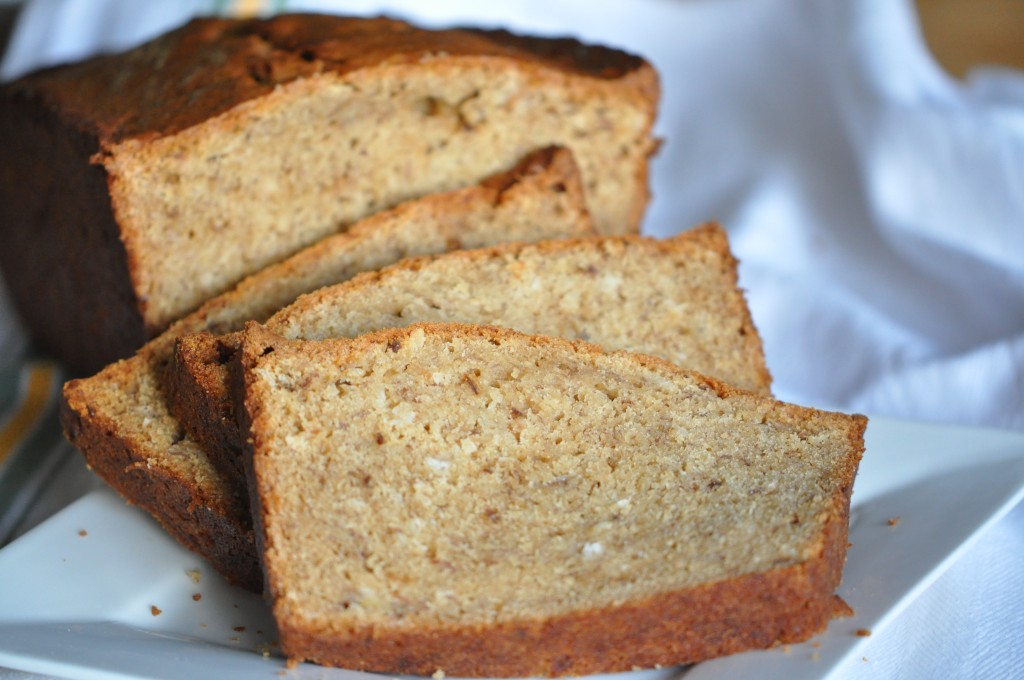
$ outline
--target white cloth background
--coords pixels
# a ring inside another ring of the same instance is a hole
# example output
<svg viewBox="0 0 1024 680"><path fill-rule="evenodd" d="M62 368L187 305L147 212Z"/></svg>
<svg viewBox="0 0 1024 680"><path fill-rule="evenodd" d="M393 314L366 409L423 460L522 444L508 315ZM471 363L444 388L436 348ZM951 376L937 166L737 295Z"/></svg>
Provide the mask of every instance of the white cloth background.
<svg viewBox="0 0 1024 680"><path fill-rule="evenodd" d="M585 0L445 1L295 0L276 3L290 10L399 14L427 25L498 25L536 33L569 34L635 51L652 60L662 75L663 101L657 132L666 141L653 166L653 198L644 231L663 236L708 219L720 220L731 234L754 319L763 336L777 395L790 401L904 418L1024 430L1024 73L1004 69L978 70L963 83L947 76L928 55L909 0L642 0L596 3ZM1024 662L1024 505L986 534L951 570L869 645L869 663L844 669L844 677L1012 677ZM198 1L138 3L133 0L37 0L24 10L0 73L6 79L34 67L135 44L219 3Z"/></svg>

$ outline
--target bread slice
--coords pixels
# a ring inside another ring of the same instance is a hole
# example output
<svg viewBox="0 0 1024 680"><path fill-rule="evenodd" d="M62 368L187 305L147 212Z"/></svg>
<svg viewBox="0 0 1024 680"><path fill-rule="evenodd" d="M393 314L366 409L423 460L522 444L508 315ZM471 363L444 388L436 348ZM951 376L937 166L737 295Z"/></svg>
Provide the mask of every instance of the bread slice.
<svg viewBox="0 0 1024 680"><path fill-rule="evenodd" d="M203 556L232 582L257 591L263 586L252 536L248 504L211 464L204 450L189 438L169 410L160 384L177 335L205 330L224 332L240 329L246 320L262 320L279 306L316 287L343 280L368 267L377 267L406 255L436 252L459 246L474 247L506 240L537 240L594 233L583 200L580 179L568 150L549 148L530 155L522 163L480 185L415 200L369 218L278 265L244 280L236 289L210 301L142 348L135 356L111 365L93 377L69 381L64 387L61 417L66 436L84 455L91 468L131 502L151 513L178 541Z"/></svg>
<svg viewBox="0 0 1024 680"><path fill-rule="evenodd" d="M863 447L864 418L797 407L735 388L654 358L494 327L426 324L375 333L352 340L286 341L254 326L247 330L237 364L240 398L251 443L249 462L257 534L282 648L289 658L392 674L515 677L601 673L696 662L715 656L807 639L825 628L833 613L846 554L850 495Z"/></svg>
<svg viewBox="0 0 1024 680"><path fill-rule="evenodd" d="M268 328L290 338L354 337L370 331L425 321L445 321L496 324L527 332L590 340L608 349L628 349L656 355L738 386L769 394L770 381L761 344L737 281L736 262L730 253L726 233L711 223L662 241L634 236L525 244L510 244L405 261L303 297L268 320ZM238 336L217 337L206 333L179 337L168 373L168 396L172 411L188 434L206 448L214 465L243 493L245 480L240 458L243 442L228 393L226 366L238 344Z"/></svg>
<svg viewBox="0 0 1024 680"><path fill-rule="evenodd" d="M105 362L128 355L174 320L258 270L366 216L415 197L469 185L511 166L529 150L551 144L570 146L581 166L588 203L601 233L636 232L648 198L648 157L657 145L651 136L659 86L653 68L640 57L567 39L530 38L486 30L425 30L397 20L282 14L265 20L200 19L133 49L31 74L0 88L0 142L7 171L0 180L0 261L16 304L41 343L81 370L98 370Z"/></svg>

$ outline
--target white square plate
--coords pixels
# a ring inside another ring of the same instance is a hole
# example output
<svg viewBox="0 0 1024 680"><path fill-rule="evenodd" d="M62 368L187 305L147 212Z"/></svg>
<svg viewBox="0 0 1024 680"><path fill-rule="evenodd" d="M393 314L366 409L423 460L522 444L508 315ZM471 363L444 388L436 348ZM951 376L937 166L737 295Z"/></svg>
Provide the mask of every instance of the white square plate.
<svg viewBox="0 0 1024 680"><path fill-rule="evenodd" d="M208 565L170 539L145 513L125 505L114 493L103 489L85 497L0 551L0 666L73 678L279 678L285 665L274 645L276 633L269 610L260 597L227 585ZM854 609L855 617L834 620L826 632L804 645L740 654L691 667L628 674L631 680L650 680L685 675L687 680L718 678L826 678L866 643L857 630L880 634L888 622L947 567L973 538L1024 498L1024 434L901 422L879 418L871 420L866 437L867 448L854 489L849 552L840 594ZM364 674L303 664L286 675L290 678L368 678Z"/></svg>

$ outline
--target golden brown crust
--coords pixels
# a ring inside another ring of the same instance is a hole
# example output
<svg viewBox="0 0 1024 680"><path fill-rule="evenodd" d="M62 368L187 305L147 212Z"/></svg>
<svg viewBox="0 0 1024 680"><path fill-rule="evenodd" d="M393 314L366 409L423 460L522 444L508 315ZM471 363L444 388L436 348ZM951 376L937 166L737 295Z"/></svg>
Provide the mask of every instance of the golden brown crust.
<svg viewBox="0 0 1024 680"><path fill-rule="evenodd" d="M232 488L245 489L246 480L242 459L244 444L236 419L234 406L227 389L229 379L228 364L238 350L240 339L238 332L218 337L208 333L197 333L176 339L173 357L166 370L164 385L170 407L186 432L207 452L211 461Z"/></svg>
<svg viewBox="0 0 1024 680"><path fill-rule="evenodd" d="M497 345L525 338L535 345L590 356L625 356L666 377L684 376L725 397L749 397L774 415L796 418L824 417L849 434L849 458L838 469L827 516L820 518L821 530L816 552L803 562L600 609L575 612L542 620L521 620L474 626L439 626L427 629L392 629L308 621L275 610L283 650L291 660L306 660L358 670L415 675L444 674L465 677L514 677L578 675L693 663L732 653L803 641L822 631L837 612L834 593L840 583L847 549L850 498L857 467L863 451L864 417L824 412L766 399L653 357L606 351L590 343L543 336L529 336L501 327L454 324L417 324L401 329L386 329L355 338L310 343L283 339L261 326L251 323L243 333L241 349L232 365L233 393L250 439L246 459L261 555L271 537L264 531L269 513L275 512L256 493L263 483L253 457L263 446L265 434L259 428L263 404L254 392L255 368L270 353L325 353L337 364L383 346L396 351L418 331L448 339L475 337ZM271 565L264 564L271 599L283 590Z"/></svg>
<svg viewBox="0 0 1024 680"><path fill-rule="evenodd" d="M483 180L479 186L480 190L489 192L491 203L496 207L503 203L507 192L519 186L529 183L531 178L541 179L550 190L566 194L569 205L578 206L589 221L584 192L577 164L571 151L565 147L553 145L541 148L524 156L516 165L506 172L496 174ZM595 234L591 224L588 231Z"/></svg>
<svg viewBox="0 0 1024 680"><path fill-rule="evenodd" d="M440 64L447 59L502 60L523 68L569 73L598 81L627 80L635 84L632 96L652 101L658 97L658 82L652 66L639 57L603 47L585 45L573 39L546 39L515 36L507 32L471 29L425 30L397 20L293 14L264 19L242 20L199 18L123 55L103 55L73 66L50 68L28 76L11 85L15 96L33 97L77 121L80 128L95 131L105 146L129 139L151 138L172 134L202 122L296 80L331 74L344 75L381 66L417 65L428 60ZM152 78L157 69L163 77Z"/></svg>
<svg viewBox="0 0 1024 680"><path fill-rule="evenodd" d="M282 339L259 324L251 322L246 324L245 329L237 334L238 348L232 357L227 368L228 380L228 395L238 422L238 429L243 434L244 444L240 461L245 477L245 485L249 499L255 544L262 574L265 596L272 598L275 591L275 575L268 569L265 558L268 537L265 531L267 507L259 498L259 474L254 465L253 450L261 445L261 434L252 427L253 420L258 416L261 406L247 399L252 378L252 369L263 355L274 351Z"/></svg>
<svg viewBox="0 0 1024 680"><path fill-rule="evenodd" d="M90 408L88 398L83 393L82 380L72 380L65 385L61 403L60 418L66 438L83 453L90 468L132 504L148 512L181 544L202 556L231 583L256 592L262 590L262 575L259 569L249 516L238 507L210 495L209 491L191 480L158 465L151 465L148 451L131 438L122 436L119 424Z"/></svg>
<svg viewBox="0 0 1024 680"><path fill-rule="evenodd" d="M839 582L828 579L829 565L824 559L807 566L797 566L725 581L603 610L584 612L544 621L525 621L494 626L421 632L396 632L367 629L351 631L347 636L327 636L287 621L278 621L282 650L291 658L358 670L426 676L438 670L457 677L518 677L580 675L689 664L733 653L804 641L824 630L832 616L832 594Z"/></svg>

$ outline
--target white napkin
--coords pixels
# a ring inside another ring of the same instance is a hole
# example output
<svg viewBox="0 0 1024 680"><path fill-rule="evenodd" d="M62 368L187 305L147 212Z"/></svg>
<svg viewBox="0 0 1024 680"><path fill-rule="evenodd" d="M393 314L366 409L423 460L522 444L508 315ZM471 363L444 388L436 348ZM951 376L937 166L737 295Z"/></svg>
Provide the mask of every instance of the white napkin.
<svg viewBox="0 0 1024 680"><path fill-rule="evenodd" d="M644 231L664 236L708 219L720 219L729 231L780 398L896 417L1024 429L1024 74L1009 70L983 70L960 82L944 74L925 50L910 0L641 0L595 3L586 0L444 1L280 0L261 3L279 9L397 14L427 25L496 25L543 34L567 34L628 49L648 57L662 74L663 102L657 132L667 141L653 164L653 196ZM868 660L844 667L841 677L1010 677L1024 660L1022 569L1018 564L1024 542L1024 508L1017 508L869 645ZM139 3L134 0L35 0L26 6L0 73L6 79L34 67L134 44L183 22L191 14L260 3L192 0L175 3Z"/></svg>

